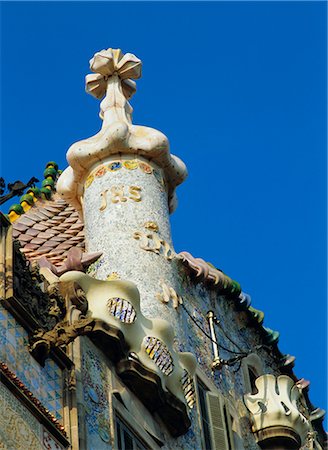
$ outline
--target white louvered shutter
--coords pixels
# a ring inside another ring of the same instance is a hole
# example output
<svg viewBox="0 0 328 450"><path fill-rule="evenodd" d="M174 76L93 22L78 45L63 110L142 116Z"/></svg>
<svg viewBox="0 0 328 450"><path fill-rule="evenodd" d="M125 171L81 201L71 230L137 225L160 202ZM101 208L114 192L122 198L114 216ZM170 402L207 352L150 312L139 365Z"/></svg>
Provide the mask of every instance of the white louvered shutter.
<svg viewBox="0 0 328 450"><path fill-rule="evenodd" d="M211 431L212 445L213 450L230 450L227 438L227 433L226 426L223 409L223 401L220 396L213 393L209 391L207 394L207 401L208 407L209 423Z"/></svg>

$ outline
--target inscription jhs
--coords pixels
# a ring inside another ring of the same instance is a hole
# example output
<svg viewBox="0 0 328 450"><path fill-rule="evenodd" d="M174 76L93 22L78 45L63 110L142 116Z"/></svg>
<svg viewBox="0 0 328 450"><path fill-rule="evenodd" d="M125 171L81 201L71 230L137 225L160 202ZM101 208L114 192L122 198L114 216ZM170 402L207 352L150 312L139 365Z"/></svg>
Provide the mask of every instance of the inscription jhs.
<svg viewBox="0 0 328 450"><path fill-rule="evenodd" d="M115 185L101 193L101 204L99 210L101 211L105 210L107 206L108 198L109 196L110 201L115 204L118 203L123 203L129 200L136 202L141 202L141 188L137 186L132 186L126 187L122 185Z"/></svg>

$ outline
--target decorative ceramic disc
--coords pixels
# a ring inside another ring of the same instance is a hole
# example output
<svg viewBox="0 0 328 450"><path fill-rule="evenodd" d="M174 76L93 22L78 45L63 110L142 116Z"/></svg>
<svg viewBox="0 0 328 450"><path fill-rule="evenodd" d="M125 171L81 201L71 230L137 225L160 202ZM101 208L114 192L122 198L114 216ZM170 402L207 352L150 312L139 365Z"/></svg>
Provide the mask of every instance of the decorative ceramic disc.
<svg viewBox="0 0 328 450"><path fill-rule="evenodd" d="M144 172L148 174L151 174L153 171L152 167L150 165L143 162L139 162L139 168Z"/></svg>
<svg viewBox="0 0 328 450"><path fill-rule="evenodd" d="M123 162L124 167L128 169L129 170L135 170L138 166L138 162L135 160L127 160Z"/></svg>
<svg viewBox="0 0 328 450"><path fill-rule="evenodd" d="M120 169L121 169L122 165L123 164L119 161L116 161L112 162L107 166L108 170L114 172L112 171L116 171Z"/></svg>

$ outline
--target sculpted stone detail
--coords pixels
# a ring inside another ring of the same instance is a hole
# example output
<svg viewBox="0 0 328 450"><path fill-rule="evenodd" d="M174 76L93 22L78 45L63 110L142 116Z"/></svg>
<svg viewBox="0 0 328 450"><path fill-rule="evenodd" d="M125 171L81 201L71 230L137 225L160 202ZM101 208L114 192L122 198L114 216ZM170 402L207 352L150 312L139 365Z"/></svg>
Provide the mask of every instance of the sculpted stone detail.
<svg viewBox="0 0 328 450"><path fill-rule="evenodd" d="M174 309L178 308L180 304L183 304L183 300L181 296L177 294L175 290L164 282L164 280L161 280L160 283L161 289L162 287L162 291L161 293L157 293L156 296L161 302L166 303L172 302Z"/></svg>
<svg viewBox="0 0 328 450"><path fill-rule="evenodd" d="M100 321L105 322L105 326L114 328L122 333L131 354L135 354L138 361L147 369L157 373L166 389L172 392L180 401L185 402L181 381L185 369L193 375L197 361L192 354L183 352L176 352L173 347L174 343L174 330L167 321L160 319L151 319L144 317L140 309L140 294L134 283L120 280L108 281L97 280L81 272L73 271L66 273L59 278L59 283L76 283L83 289L87 298L88 306L87 317L82 317L71 324L66 323L60 324L47 335L43 334L35 336L42 346L42 341L46 341L44 345L63 345L72 341L77 335L89 333L91 338L94 324ZM153 344L160 342L159 348L154 349Z"/></svg>
<svg viewBox="0 0 328 450"><path fill-rule="evenodd" d="M44 362L53 347L61 347L66 346L77 337L88 333L93 330L94 320L89 317L85 317L81 315L79 319L70 324L68 321L59 322L51 331L38 330L30 337L29 350L36 359Z"/></svg>
<svg viewBox="0 0 328 450"><path fill-rule="evenodd" d="M90 68L93 73L86 76L86 91L97 98L103 99L100 105L100 116L103 120L102 128L96 135L72 145L67 153L67 159L70 165L62 174L57 183L57 192L77 209L81 214L84 189L89 187L96 177L103 176L105 170L115 171L122 167L132 171L138 166L138 162L130 160L109 166L93 173L95 165L102 161L105 167L107 159L118 154L129 155L133 158L140 156L152 161L164 172L167 184L169 209L172 213L176 206L175 188L183 182L187 175L187 170L183 162L178 158L170 153L169 143L167 137L159 131L151 128L132 124L132 108L128 101L136 90L136 83L131 79L138 79L141 75L141 60L129 53L124 55L120 49L109 49L97 52L90 61ZM147 164L141 164L140 169L149 174L153 171Z"/></svg>
<svg viewBox="0 0 328 450"><path fill-rule="evenodd" d="M115 204L118 203L124 203L130 200L137 202L141 202L141 188L138 186L130 186L127 188L122 185L117 185L110 188L102 192L101 193L101 204L99 208L100 211L104 211L107 207L107 200L109 192L110 194L110 201Z"/></svg>
<svg viewBox="0 0 328 450"><path fill-rule="evenodd" d="M19 243L14 240L14 293L15 297L33 317L40 325L44 330L50 330L65 316L66 312L64 300L58 291L56 287L52 286L45 289L45 293L40 289L45 281L35 265L30 264L19 250Z"/></svg>
<svg viewBox="0 0 328 450"><path fill-rule="evenodd" d="M57 277L68 271L73 270L86 271L89 265L98 259L102 254L101 252L89 253L81 251L83 250L79 247L73 247L68 250L66 260L60 266L56 266L48 261L46 257L41 257L38 261L39 267L46 267L50 269Z"/></svg>
<svg viewBox="0 0 328 450"><path fill-rule="evenodd" d="M258 442L268 439L278 438L285 438L290 440L295 444L299 446L304 445L307 434L310 429L309 423L307 419L301 412L299 408L301 393L297 386L292 379L287 376L283 375L276 377L271 374L266 374L256 379L255 384L258 390L257 394L248 394L244 396L245 403L251 414L252 424L252 428Z"/></svg>
<svg viewBox="0 0 328 450"><path fill-rule="evenodd" d="M158 229L157 225L153 222L147 222L144 226L152 231L149 232L137 231L133 234L133 238L140 241L140 247L144 250L149 251L155 253L159 255L162 254L168 261L172 260L175 256L175 252L167 242L158 235Z"/></svg>

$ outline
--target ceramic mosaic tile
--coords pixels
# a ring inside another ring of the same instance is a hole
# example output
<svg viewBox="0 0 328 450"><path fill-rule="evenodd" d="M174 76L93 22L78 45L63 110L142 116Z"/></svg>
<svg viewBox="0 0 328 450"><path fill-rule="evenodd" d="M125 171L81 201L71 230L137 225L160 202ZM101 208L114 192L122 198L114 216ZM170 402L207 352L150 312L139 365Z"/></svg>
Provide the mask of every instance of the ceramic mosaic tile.
<svg viewBox="0 0 328 450"><path fill-rule="evenodd" d="M92 450L109 450L111 447L111 439L109 425L110 415L110 407L108 397L108 393L110 389L109 384L109 379L108 368L98 349L91 344L87 339L83 339L82 376L84 405L86 414L85 418L86 422L88 449Z"/></svg>
<svg viewBox="0 0 328 450"><path fill-rule="evenodd" d="M6 450L46 450L62 450L63 448L53 437L13 394L0 382L0 448Z"/></svg>
<svg viewBox="0 0 328 450"><path fill-rule="evenodd" d="M42 403L44 407L50 411L58 420L62 420L62 401L63 379L62 371L53 360L47 359L43 368L30 354L27 348L28 340L28 336L25 330L13 317L6 309L0 306L0 361L6 363L8 367Z"/></svg>

